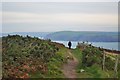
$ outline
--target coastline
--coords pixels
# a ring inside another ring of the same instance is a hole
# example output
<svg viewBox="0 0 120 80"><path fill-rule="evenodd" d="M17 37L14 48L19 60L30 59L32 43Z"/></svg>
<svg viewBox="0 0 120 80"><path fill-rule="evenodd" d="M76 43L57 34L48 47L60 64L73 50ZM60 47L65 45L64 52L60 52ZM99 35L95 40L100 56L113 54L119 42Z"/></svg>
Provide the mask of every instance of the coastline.
<svg viewBox="0 0 120 80"><path fill-rule="evenodd" d="M90 46L96 48L97 48L102 51L105 51L106 53L113 54L120 54L120 51L119 50L115 50L107 49L99 47L94 46L91 44L82 43L78 43L77 47L79 47L83 50L86 46Z"/></svg>

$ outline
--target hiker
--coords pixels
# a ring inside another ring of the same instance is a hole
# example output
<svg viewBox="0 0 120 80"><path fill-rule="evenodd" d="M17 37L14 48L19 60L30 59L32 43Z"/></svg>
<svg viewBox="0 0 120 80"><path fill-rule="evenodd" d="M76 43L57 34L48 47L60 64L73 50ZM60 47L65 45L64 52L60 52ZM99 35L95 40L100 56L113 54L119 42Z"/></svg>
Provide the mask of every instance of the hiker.
<svg viewBox="0 0 120 80"><path fill-rule="evenodd" d="M68 43L69 49L71 49L72 44L70 40Z"/></svg>

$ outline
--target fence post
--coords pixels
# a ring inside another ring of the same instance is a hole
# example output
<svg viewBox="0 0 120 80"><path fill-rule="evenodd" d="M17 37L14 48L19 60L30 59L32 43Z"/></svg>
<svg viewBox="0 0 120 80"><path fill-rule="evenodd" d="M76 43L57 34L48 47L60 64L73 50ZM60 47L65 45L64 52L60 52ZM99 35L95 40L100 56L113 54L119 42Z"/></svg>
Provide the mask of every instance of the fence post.
<svg viewBox="0 0 120 80"><path fill-rule="evenodd" d="M105 67L105 51L103 49L103 57L102 68L104 71Z"/></svg>
<svg viewBox="0 0 120 80"><path fill-rule="evenodd" d="M118 71L117 67L118 69L118 62L119 58L118 57L120 56L116 55L115 61L115 65L114 70L115 74L114 77L117 78L118 73L117 69Z"/></svg>

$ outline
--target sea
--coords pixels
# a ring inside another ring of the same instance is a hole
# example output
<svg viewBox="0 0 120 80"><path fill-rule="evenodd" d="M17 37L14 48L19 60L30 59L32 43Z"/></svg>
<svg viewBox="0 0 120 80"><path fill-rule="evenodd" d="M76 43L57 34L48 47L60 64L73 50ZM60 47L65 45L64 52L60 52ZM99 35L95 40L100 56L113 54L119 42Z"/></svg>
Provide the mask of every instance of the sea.
<svg viewBox="0 0 120 80"><path fill-rule="evenodd" d="M107 49L120 51L120 42L88 42L88 44L92 44L94 46L103 48ZM51 40L54 42L61 43L65 45L67 48L68 46L68 41L59 41ZM71 41L72 43L72 48L75 49L78 43L78 42L79 41ZM39 37L41 39L45 39L43 37ZM79 42L80 43L82 43L82 41Z"/></svg>
<svg viewBox="0 0 120 80"><path fill-rule="evenodd" d="M120 45L119 47L120 43L120 42L88 42L88 44L92 44L94 46L103 48L107 49L120 51ZM67 48L68 46L68 41L52 41L54 42L61 43L64 44ZM71 41L72 43L72 48L75 49L78 43L79 42L75 41ZM83 43L81 41L79 43Z"/></svg>

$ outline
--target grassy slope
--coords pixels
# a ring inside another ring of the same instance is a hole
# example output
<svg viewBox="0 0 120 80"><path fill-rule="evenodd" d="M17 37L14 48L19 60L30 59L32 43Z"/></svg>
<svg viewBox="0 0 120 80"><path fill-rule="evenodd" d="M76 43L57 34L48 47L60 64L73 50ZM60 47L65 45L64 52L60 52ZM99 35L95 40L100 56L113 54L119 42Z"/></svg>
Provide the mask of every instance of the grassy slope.
<svg viewBox="0 0 120 80"><path fill-rule="evenodd" d="M66 58L65 54L67 51L67 50L62 44L54 43L51 42L46 40L41 40L37 38L26 37L22 37L17 35L18 36L14 36L4 37L3 40L3 59L3 74L5 78L10 76L11 77L21 77L26 76L28 79L28 77L33 78L51 78L52 77L56 78L60 78L64 77L64 76L62 72L62 64L66 61L65 56ZM27 74L28 76L25 75ZM58 48L60 49L57 49Z"/></svg>
<svg viewBox="0 0 120 80"><path fill-rule="evenodd" d="M82 62L81 64L82 60L82 51L81 53L80 49L77 48L72 51L72 52L75 57L79 60L79 66L78 64L76 71L77 69L78 77L81 78L105 78L110 77L108 78L113 77L112 73L113 74L115 73L112 71L103 71L101 67L98 65L94 65L90 67L85 67L87 68L83 67L82 66ZM84 72L80 72L81 69L84 69L86 71Z"/></svg>
<svg viewBox="0 0 120 80"><path fill-rule="evenodd" d="M48 61L45 65L47 66L47 73L43 74L42 75L41 71L38 70L33 73L29 73L31 79L32 78L42 78L40 77L47 78L64 78L64 76L62 72L62 63L63 65L66 61L66 57L69 56L68 53L68 49L62 46L63 47L59 47L59 49L56 53L56 55L51 58L50 57L49 63ZM104 72L101 68L102 67L98 65L94 65L90 67L82 67L82 55L83 57L82 52L79 48L75 48L77 49L72 49L71 52L78 60L79 61L79 65L77 66L76 71L78 73L78 77L81 78L105 78L110 77L108 78L115 76L113 75L114 73L112 69L111 71L106 69ZM41 42L43 43L47 43L47 44L49 47L48 43L50 44L49 42L45 41ZM81 73L82 72L80 72L82 68L83 69L86 71ZM12 51L17 50L17 45L15 45L14 49L15 47L16 49L15 49ZM111 57L113 58L114 56L110 56L111 59ZM43 49L43 46L39 47L41 48L42 47ZM34 40L33 38L32 43ZM36 41L39 42L39 40ZM18 40L17 44L19 42ZM16 39L18 39L17 37ZM13 41L12 39L11 41ZM120 75L120 72L119 73Z"/></svg>
<svg viewBox="0 0 120 80"><path fill-rule="evenodd" d="M48 69L48 70L47 74L43 75L42 75L40 71L38 71L35 73L31 74L32 79L33 78L37 78L41 77L41 75L45 78L64 78L64 74L62 72L62 64L63 64L65 60L63 62L60 60L65 59L66 56L65 55L67 51L68 50L64 47L60 48L60 50L56 53L59 55L53 58L52 57L49 63L47 63ZM59 57L60 55L61 57L62 58Z"/></svg>

